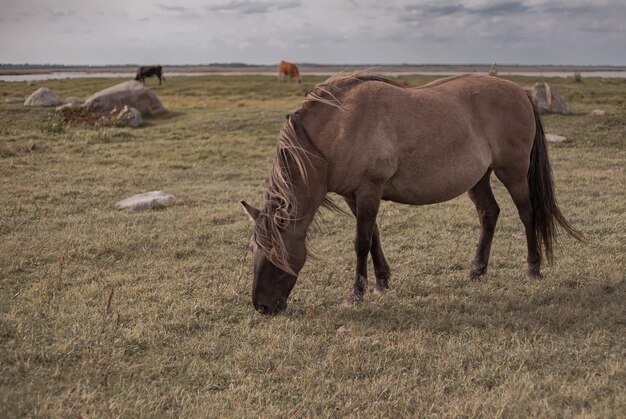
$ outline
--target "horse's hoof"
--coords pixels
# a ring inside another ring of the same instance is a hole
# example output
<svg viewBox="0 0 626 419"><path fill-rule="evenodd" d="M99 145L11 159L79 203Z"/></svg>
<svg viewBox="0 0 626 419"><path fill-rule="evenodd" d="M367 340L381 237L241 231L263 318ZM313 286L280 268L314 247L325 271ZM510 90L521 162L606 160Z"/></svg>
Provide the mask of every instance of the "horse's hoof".
<svg viewBox="0 0 626 419"><path fill-rule="evenodd" d="M379 294L383 293L389 289L389 281L390 280L386 279L384 281L380 281L376 280L376 285L374 288L374 292Z"/></svg>
<svg viewBox="0 0 626 419"><path fill-rule="evenodd" d="M389 280L387 279L380 281L376 277L376 285L374 288L374 292L381 293L382 293L388 290L389 288Z"/></svg>
<svg viewBox="0 0 626 419"><path fill-rule="evenodd" d="M469 279L473 281L478 281L482 279L486 273L486 266L482 265L474 265L471 269L469 273Z"/></svg>
<svg viewBox="0 0 626 419"><path fill-rule="evenodd" d="M385 268L376 271L376 284L373 292L381 293L385 292L389 287L389 281L391 274L387 265Z"/></svg>
<svg viewBox="0 0 626 419"><path fill-rule="evenodd" d="M377 285L374 288L373 292L377 294L383 294L390 288L386 287L381 287Z"/></svg>
<svg viewBox="0 0 626 419"><path fill-rule="evenodd" d="M542 279L543 277L540 271L540 267L538 265L536 266L529 266L528 271L528 276L533 279Z"/></svg>

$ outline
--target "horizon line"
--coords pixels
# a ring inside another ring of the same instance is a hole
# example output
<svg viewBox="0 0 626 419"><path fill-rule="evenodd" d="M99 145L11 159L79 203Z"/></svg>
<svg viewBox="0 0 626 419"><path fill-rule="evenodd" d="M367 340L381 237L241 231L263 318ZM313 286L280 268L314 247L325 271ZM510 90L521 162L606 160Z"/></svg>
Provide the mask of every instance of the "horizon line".
<svg viewBox="0 0 626 419"><path fill-rule="evenodd" d="M294 61L297 65L316 67L489 67L493 65L497 67L565 67L596 68L600 67L619 68L625 68L626 64L545 64L495 63L424 63L420 64L416 63L355 63L357 64L336 63L328 64L303 61ZM134 67L146 64L133 63L115 64L69 64L47 63L0 63L0 68L7 67L91 67L99 68L118 67ZM238 62L234 61L232 62L221 62L186 64L156 64L165 67L273 67L277 64L265 64Z"/></svg>

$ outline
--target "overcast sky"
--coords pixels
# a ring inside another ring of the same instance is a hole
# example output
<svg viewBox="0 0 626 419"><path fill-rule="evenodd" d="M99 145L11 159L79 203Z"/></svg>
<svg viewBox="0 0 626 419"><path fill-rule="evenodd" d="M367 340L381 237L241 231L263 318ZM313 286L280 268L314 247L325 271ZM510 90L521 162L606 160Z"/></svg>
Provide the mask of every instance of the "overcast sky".
<svg viewBox="0 0 626 419"><path fill-rule="evenodd" d="M626 0L289 0L27 0L0 0L0 63L111 64L137 63L186 64L221 62L241 62L259 64L272 64L284 59L288 61L343 64L442 63L595 64L626 65Z"/></svg>

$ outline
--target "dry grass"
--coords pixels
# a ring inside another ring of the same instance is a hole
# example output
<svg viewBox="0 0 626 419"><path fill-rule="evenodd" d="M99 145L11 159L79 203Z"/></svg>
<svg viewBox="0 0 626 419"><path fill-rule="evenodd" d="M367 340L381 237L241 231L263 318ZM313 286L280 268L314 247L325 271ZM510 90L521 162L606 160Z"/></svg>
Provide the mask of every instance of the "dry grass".
<svg viewBox="0 0 626 419"><path fill-rule="evenodd" d="M51 417L358 416L623 417L626 410L626 305L625 250L626 82L622 80L552 80L575 114L545 117L547 131L568 135L571 142L550 146L559 200L567 217L591 238L586 246L564 237L554 267L545 269L545 280L537 281L525 278L525 242L515 209L500 183L493 185L502 211L495 238L489 275L480 283L469 282L466 277L478 235L478 222L471 202L464 196L441 205L420 208L384 203L380 216L383 241L393 272L392 289L386 295L368 294L365 303L357 307L342 304L351 287L355 257L352 249L353 219L327 213L325 227L313 242L323 260L306 264L284 315L269 318L255 313L250 304L251 260L245 256L251 228L238 203L241 198L259 204L276 137L286 113L299 102L307 86L276 84L272 78L250 77L171 78L164 87L149 83L171 112L166 118L150 119L142 129L66 126L50 111L0 103L0 277L0 411L7 417ZM127 195L160 188L178 195L181 203L165 210L137 213L116 212L112 204ZM53 80L44 84L63 96L86 96L120 80L112 79ZM0 83L0 96L25 96L37 88L21 83ZM403 77L411 85L423 84L432 77ZM600 118L588 115L596 106L609 112ZM532 85L535 79L516 77L521 85Z"/></svg>

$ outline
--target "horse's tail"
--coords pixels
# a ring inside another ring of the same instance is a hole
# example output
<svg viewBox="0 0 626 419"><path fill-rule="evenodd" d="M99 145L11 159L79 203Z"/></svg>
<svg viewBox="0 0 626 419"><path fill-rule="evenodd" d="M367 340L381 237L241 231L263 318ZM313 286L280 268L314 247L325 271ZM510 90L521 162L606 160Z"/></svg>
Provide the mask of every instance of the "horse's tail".
<svg viewBox="0 0 626 419"><path fill-rule="evenodd" d="M557 203L553 183L552 169L549 161L546 141L543 126L537 109L529 94L529 99L532 105L536 124L536 130L534 142L530 157L530 165L527 176L529 187L531 205L533 210L534 227L538 250L543 245L545 255L549 263L553 263L553 247L557 242L557 235L556 224L560 225L569 235L582 242L586 241L585 236L571 225L561 212Z"/></svg>

